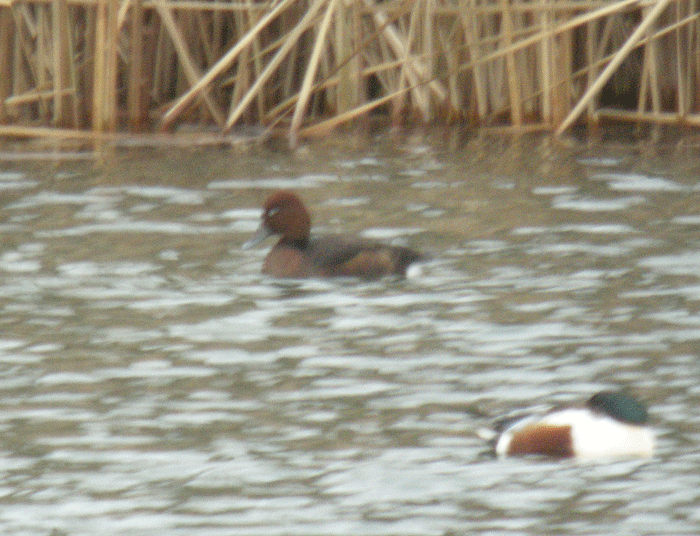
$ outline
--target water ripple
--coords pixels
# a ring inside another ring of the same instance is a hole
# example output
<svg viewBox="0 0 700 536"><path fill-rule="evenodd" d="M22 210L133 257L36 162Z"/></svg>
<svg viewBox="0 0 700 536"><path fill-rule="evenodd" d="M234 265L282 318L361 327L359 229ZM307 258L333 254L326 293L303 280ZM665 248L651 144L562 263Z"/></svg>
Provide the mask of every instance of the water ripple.
<svg viewBox="0 0 700 536"><path fill-rule="evenodd" d="M0 253L0 476L0 523L7 534L38 535L318 535L570 534L697 535L700 488L698 354L698 217L694 212L697 176L688 173L692 159L660 154L639 159L639 144L554 146L540 137L519 137L516 143L469 140L464 147L418 138L397 149L397 140L379 137L364 151L335 137L299 155L260 150L258 157L217 151L142 152L125 149L99 169L94 162L67 161L50 168L0 171L3 249ZM314 192L312 210L320 226L410 244L435 255L420 277L406 281L279 281L259 273L267 248L242 252L239 245L258 224L262 197L278 186ZM660 448L651 460L590 463L533 459L495 459L481 433L503 415L583 403L595 390L626 387L647 401Z"/></svg>

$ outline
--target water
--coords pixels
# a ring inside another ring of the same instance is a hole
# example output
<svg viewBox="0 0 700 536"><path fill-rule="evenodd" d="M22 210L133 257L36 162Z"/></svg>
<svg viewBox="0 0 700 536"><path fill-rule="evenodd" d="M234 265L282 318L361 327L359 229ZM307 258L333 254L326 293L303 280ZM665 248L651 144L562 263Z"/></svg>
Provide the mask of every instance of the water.
<svg viewBox="0 0 700 536"><path fill-rule="evenodd" d="M698 354L700 339L700 160L690 139L556 142L545 136L464 138L415 135L397 139L385 134L373 138L343 137L321 141L293 154L273 149L120 149L98 161L79 152L61 160L9 158L0 161L0 521L5 535L201 535L697 534L700 529L700 487ZM583 402L593 391L625 385L648 403L660 446L653 460L594 463L494 458L478 431L512 410ZM269 243L250 251L239 248L255 229L265 195L279 187L294 188L309 204L317 230L360 233L431 252L435 258L418 278L405 281L275 281L259 274Z"/></svg>

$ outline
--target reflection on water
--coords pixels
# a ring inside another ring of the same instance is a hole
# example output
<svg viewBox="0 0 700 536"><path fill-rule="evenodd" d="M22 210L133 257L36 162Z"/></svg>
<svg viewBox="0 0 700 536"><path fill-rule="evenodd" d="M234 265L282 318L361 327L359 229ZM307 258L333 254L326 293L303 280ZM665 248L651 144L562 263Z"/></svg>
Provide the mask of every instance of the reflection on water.
<svg viewBox="0 0 700 536"><path fill-rule="evenodd" d="M0 520L5 534L40 535L136 534L309 535L551 534L698 534L700 490L698 351L700 316L700 158L682 144L608 143L556 144L546 137L496 138L453 143L447 138L419 136L398 141L380 135L365 145L352 138L321 141L294 155L265 150L121 150L102 165L77 159L56 164L0 161L0 452ZM522 459L494 460L477 431L514 408L583 402L595 390L626 385L650 403L660 450L653 460L589 464ZM295 188L310 206L317 230L359 233L431 252L435 258L420 278L403 281L277 281L259 275L267 246L243 252L239 247L256 227L262 200L274 188Z"/></svg>

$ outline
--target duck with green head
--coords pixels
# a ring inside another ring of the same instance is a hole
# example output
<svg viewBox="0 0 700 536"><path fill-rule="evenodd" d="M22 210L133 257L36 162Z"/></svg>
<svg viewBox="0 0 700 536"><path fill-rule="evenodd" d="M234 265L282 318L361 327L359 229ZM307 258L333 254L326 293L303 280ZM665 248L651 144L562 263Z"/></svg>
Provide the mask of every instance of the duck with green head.
<svg viewBox="0 0 700 536"><path fill-rule="evenodd" d="M596 394L589 399L585 407L565 409L551 412L544 415L527 417L510 424L501 431L497 438L495 448L497 454L501 456L512 456L533 454L557 457L595 458L648 457L653 454L654 444L653 435L648 426L648 414L644 405L628 394L620 391L604 391Z"/></svg>

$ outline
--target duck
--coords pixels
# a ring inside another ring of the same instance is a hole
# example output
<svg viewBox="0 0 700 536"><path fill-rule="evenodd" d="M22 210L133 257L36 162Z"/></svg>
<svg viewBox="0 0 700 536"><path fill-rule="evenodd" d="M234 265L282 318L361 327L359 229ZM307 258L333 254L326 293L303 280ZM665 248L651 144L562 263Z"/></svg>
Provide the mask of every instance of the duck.
<svg viewBox="0 0 700 536"><path fill-rule="evenodd" d="M292 191L282 190L271 194L265 201L260 226L251 238L242 245L244 249L251 248L271 236L280 235L279 241L274 245L265 258L262 270L264 274L279 278L338 277L344 276L372 280L387 276L406 277L410 265L426 259L424 255L407 247L387 245L375 240L338 234L311 236L311 218L306 207L299 197Z"/></svg>
<svg viewBox="0 0 700 536"><path fill-rule="evenodd" d="M608 458L645 458L653 455L654 445L653 434L648 425L648 413L646 407L632 396L622 391L602 391L593 395L583 407L563 409L536 416L530 416L506 423L496 438L495 451L498 456L540 455L556 458L580 458L585 459Z"/></svg>

